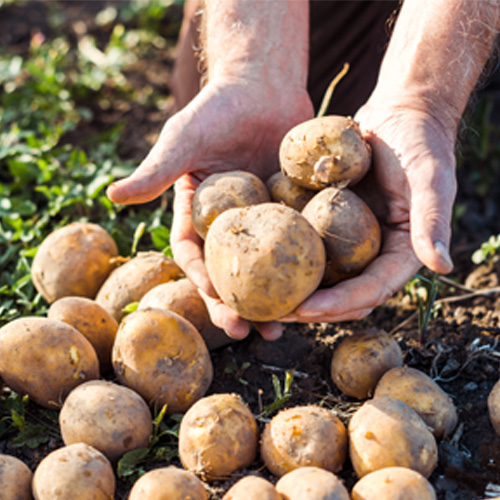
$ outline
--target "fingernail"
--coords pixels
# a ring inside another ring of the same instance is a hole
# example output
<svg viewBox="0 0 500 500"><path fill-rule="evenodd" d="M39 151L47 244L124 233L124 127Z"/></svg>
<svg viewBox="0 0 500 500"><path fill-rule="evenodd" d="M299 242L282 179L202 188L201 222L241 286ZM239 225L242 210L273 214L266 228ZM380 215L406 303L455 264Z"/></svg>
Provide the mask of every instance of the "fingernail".
<svg viewBox="0 0 500 500"><path fill-rule="evenodd" d="M450 269L450 271L453 267L453 262L449 253L447 246L441 241L438 241L434 242L434 248L436 252L446 263Z"/></svg>

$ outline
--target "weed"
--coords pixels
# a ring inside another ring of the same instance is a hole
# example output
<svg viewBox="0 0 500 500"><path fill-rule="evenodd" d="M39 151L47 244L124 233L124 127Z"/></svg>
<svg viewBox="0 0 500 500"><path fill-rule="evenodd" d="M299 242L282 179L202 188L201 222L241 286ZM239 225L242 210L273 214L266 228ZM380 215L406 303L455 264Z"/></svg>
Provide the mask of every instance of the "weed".
<svg viewBox="0 0 500 500"><path fill-rule="evenodd" d="M500 249L500 234L498 235L493 235L486 241L481 244L480 248L475 251L472 255L471 259L473 263L478 265L482 263L489 264Z"/></svg>

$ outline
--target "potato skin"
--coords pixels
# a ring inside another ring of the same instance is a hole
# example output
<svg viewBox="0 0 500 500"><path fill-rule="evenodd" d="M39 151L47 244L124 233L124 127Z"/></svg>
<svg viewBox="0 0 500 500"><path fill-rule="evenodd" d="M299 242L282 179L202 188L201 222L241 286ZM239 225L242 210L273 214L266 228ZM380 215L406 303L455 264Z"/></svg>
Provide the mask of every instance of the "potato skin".
<svg viewBox="0 0 500 500"><path fill-rule="evenodd" d="M33 401L47 408L59 408L69 392L78 385L88 380L99 378L99 363L94 349L88 340L72 326L56 320L39 317L25 317L13 320L0 328L0 374L6 384L16 392L28 395Z"/></svg>
<svg viewBox="0 0 500 500"><path fill-rule="evenodd" d="M450 397L443 391L439 385L423 372L407 366L391 368L380 378L375 389L374 397L385 395L393 397L406 403L417 412L432 431L437 440L449 435L455 429L458 419L456 408Z"/></svg>
<svg viewBox="0 0 500 500"><path fill-rule="evenodd" d="M280 163L282 171L296 183L310 189L319 190L325 187L339 183L355 184L364 176L370 167L371 159L371 149L363 138L358 125L352 118L335 115L313 118L313 119L300 123L289 131L282 140L279 152Z"/></svg>
<svg viewBox="0 0 500 500"><path fill-rule="evenodd" d="M190 322L174 312L152 308L139 310L128 315L120 325L112 352L112 362L118 381L136 391L151 405L156 405L160 408L167 404L167 414L183 412L204 395L212 382L213 372L212 364L208 350L200 334Z"/></svg>
<svg viewBox="0 0 500 500"><path fill-rule="evenodd" d="M325 249L320 237L308 221L296 210L277 203L265 203L244 208L236 208L228 210L222 214L212 223L205 242L205 261L209 276L222 301L237 312L241 317L253 321L269 321L278 319L291 312L316 290L323 276L325 263Z"/></svg>
<svg viewBox="0 0 500 500"><path fill-rule="evenodd" d="M320 235L325 243L327 258L325 273L321 285L324 287L331 286L341 281L357 276L373 261L380 251L382 238L381 227L375 215L364 201L351 190L329 187L318 192L307 204L302 211L302 215L308 220Z"/></svg>
<svg viewBox="0 0 500 500"><path fill-rule="evenodd" d="M95 224L75 222L55 230L44 239L38 249L32 263L31 273L34 286L42 295L46 301L50 303L63 296L81 296L94 298L100 287L114 267L113 260L119 253L115 242L105 229Z"/></svg>
<svg viewBox="0 0 500 500"><path fill-rule="evenodd" d="M347 453L347 432L345 426L335 414L325 408L314 405L294 407L281 411L271 419L263 431L260 448L261 456L266 466L272 474L279 477L299 467L310 466L319 467L336 473L342 469Z"/></svg>
<svg viewBox="0 0 500 500"><path fill-rule="evenodd" d="M490 421L494 429L496 434L500 436L500 379L493 387L489 395L487 400L487 404L489 415Z"/></svg>
<svg viewBox="0 0 500 500"><path fill-rule="evenodd" d="M252 475L244 477L236 482L226 493L221 500L283 500L272 483L261 477Z"/></svg>
<svg viewBox="0 0 500 500"><path fill-rule="evenodd" d="M269 191L272 201L283 204L301 212L305 206L313 197L316 193L316 191L308 189L295 183L281 171L279 171L274 174L266 181L266 185Z"/></svg>
<svg viewBox="0 0 500 500"><path fill-rule="evenodd" d="M16 457L5 454L0 454L0 498L11 500L32 500L31 485L33 475L31 470L26 464Z"/></svg>
<svg viewBox="0 0 500 500"><path fill-rule="evenodd" d="M214 394L200 399L186 412L181 421L179 431L179 457L184 467L207 481L212 481L227 478L235 471L250 465L256 457L258 445L258 430L256 422L249 408L237 394Z"/></svg>

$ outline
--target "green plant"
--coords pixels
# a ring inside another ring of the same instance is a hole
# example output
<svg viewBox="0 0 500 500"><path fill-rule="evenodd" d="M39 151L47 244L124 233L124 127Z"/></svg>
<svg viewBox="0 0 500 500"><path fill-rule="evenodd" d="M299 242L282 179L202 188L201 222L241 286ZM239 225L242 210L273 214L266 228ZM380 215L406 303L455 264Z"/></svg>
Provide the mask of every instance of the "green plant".
<svg viewBox="0 0 500 500"><path fill-rule="evenodd" d="M294 375L294 370L293 369L285 371L285 378L282 389L280 381L276 374L272 374L272 379L275 395L273 402L263 408L262 412L260 413L259 417L265 417L270 415L283 406L290 398L292 394L291 389L293 381Z"/></svg>
<svg viewBox="0 0 500 500"><path fill-rule="evenodd" d="M480 248L475 251L472 255L471 259L474 264L479 264L484 263L488 264L497 253L500 249L500 234L498 235L493 235L486 241L481 244Z"/></svg>

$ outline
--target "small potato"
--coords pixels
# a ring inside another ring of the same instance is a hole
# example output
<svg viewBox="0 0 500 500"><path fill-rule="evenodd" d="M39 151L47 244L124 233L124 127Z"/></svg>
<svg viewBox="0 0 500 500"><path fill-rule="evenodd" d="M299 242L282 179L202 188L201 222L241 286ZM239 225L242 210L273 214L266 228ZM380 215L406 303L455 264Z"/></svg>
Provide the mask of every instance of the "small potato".
<svg viewBox="0 0 500 500"><path fill-rule="evenodd" d="M325 243L327 259L324 276L321 285L324 287L331 286L339 282L359 275L375 258L379 253L381 246L381 228L375 215L364 201L357 195L349 189L339 189L330 187L322 190L316 194L302 210L302 215L307 219L320 235Z"/></svg>
<svg viewBox="0 0 500 500"><path fill-rule="evenodd" d="M440 386L427 375L421 371L407 366L391 368L381 377L375 389L374 397L385 395L393 397L404 402L414 409L432 431L437 440L449 435L455 429L458 419L456 408L450 397L442 390Z"/></svg>
<svg viewBox="0 0 500 500"><path fill-rule="evenodd" d="M270 196L266 186L260 178L250 172L242 171L232 171L221 173L213 174L208 177L199 185L194 194L192 202L192 221L194 229L201 238L205 239L210 225L221 213L230 208L243 207L270 201Z"/></svg>
<svg viewBox="0 0 500 500"><path fill-rule="evenodd" d="M500 436L500 380L495 383L488 397L487 402L488 409L490 421L493 427L496 434Z"/></svg>
<svg viewBox="0 0 500 500"><path fill-rule="evenodd" d="M56 320L39 317L25 317L13 320L0 328L0 374L6 384L13 390L19 393L28 395L33 401L47 408L59 408L69 392L79 384L99 377L99 363L95 350L87 339L72 326Z"/></svg>
<svg viewBox="0 0 500 500"><path fill-rule="evenodd" d="M274 174L266 181L266 185L269 191L272 201L284 204L300 212L316 193L316 191L308 189L299 185L294 182L281 171L279 171Z"/></svg>
<svg viewBox="0 0 500 500"><path fill-rule="evenodd" d="M47 315L48 318L58 320L68 324L75 328L89 340L95 350L99 360L100 369L102 374L108 373L111 368L111 352L118 327L118 323L106 310L93 300L85 297L68 297L58 299L50 305Z"/></svg>
<svg viewBox="0 0 500 500"><path fill-rule="evenodd" d="M371 395L380 377L388 370L403 364L403 357L401 349L395 339L382 330L371 329L364 332L345 337L334 349L331 365L331 376L336 386L345 394L360 399L365 399Z"/></svg>
<svg viewBox="0 0 500 500"><path fill-rule="evenodd" d="M325 408L312 405L298 406L284 410L275 415L266 426L262 435L260 451L263 461L272 474L279 477L299 467L312 466L319 467L336 473L342 469L347 453L347 432L345 426L335 414Z"/></svg>
<svg viewBox="0 0 500 500"><path fill-rule="evenodd" d="M135 482L128 497L128 500L208 500L208 495L203 484L197 476L190 472L173 466L154 469L146 473Z"/></svg>
<svg viewBox="0 0 500 500"><path fill-rule="evenodd" d="M138 310L128 315L120 325L112 352L112 362L118 381L136 391L151 405L162 406L167 405L167 414L183 412L205 394L212 381L213 371L212 364L208 350L200 334L191 323L174 312L154 308Z"/></svg>
<svg viewBox="0 0 500 500"><path fill-rule="evenodd" d="M237 394L214 394L200 399L186 412L181 421L179 431L179 457L184 467L207 481L226 479L235 471L250 465L256 459L258 444L258 430L255 418L248 407Z"/></svg>
<svg viewBox="0 0 500 500"><path fill-rule="evenodd" d="M93 298L114 267L113 260L119 253L115 242L105 229L95 224L76 222L55 230L44 239L38 249L32 264L31 273L34 286L42 295L46 301L50 303L63 296L81 296Z"/></svg>
<svg viewBox="0 0 500 500"><path fill-rule="evenodd" d="M99 290L95 299L98 304L105 309L119 322L125 314L123 310L128 304L139 301L147 291L159 284L178 279L183 276L181 269L171 259L160 252L151 251L149 252L140 252L134 257L127 261L112 272Z"/></svg>
<svg viewBox="0 0 500 500"><path fill-rule="evenodd" d="M115 479L113 469L110 463L103 454L87 444L77 443L54 450L43 458L35 470L33 477L32 489L35 500L109 500L114 498L115 488Z"/></svg>
<svg viewBox="0 0 500 500"><path fill-rule="evenodd" d="M435 491L427 479L418 472L405 467L388 467L370 473L359 480L354 486L351 492L351 500L437 500Z"/></svg>
<svg viewBox="0 0 500 500"><path fill-rule="evenodd" d="M7 500L32 500L31 486L33 474L28 466L18 458L5 454L0 454L0 498Z"/></svg>
<svg viewBox="0 0 500 500"><path fill-rule="evenodd" d="M284 500L350 500L349 493L341 480L332 472L316 467L301 467L286 474L279 479L276 485L276 489L282 496Z"/></svg>
<svg viewBox="0 0 500 500"><path fill-rule="evenodd" d="M371 149L363 138L358 125L352 118L335 115L331 115L312 119L297 125L286 134L280 145L279 156L282 171L296 183L307 188L317 190L340 183L352 185L359 181L369 170L371 161Z"/></svg>
<svg viewBox="0 0 500 500"><path fill-rule="evenodd" d="M237 481L226 493L221 500L284 500L276 490L273 484L263 478L253 475L249 475Z"/></svg>
<svg viewBox="0 0 500 500"><path fill-rule="evenodd" d="M102 453L112 462L116 462L125 452L138 448L147 447L153 430L152 416L149 408L141 396L128 388L114 383L102 380L97 380L84 383L74 389L65 400L59 415L59 421L62 438L66 445L82 442L94 447Z"/></svg>
<svg viewBox="0 0 500 500"><path fill-rule="evenodd" d="M296 210L277 203L266 203L244 208L235 208L227 210L212 223L205 242L205 257L208 274L222 301L234 310L242 317L252 321L267 321L276 320L291 312L316 290L323 276L325 265L325 250L321 238L308 221Z"/></svg>
<svg viewBox="0 0 500 500"><path fill-rule="evenodd" d="M404 402L388 396L380 396L364 403L352 416L348 426L349 448L351 462L358 477L362 477L369 473L382 468L394 466L406 467L415 470L424 476L428 478L437 465L437 443L432 433L418 414Z"/></svg>

